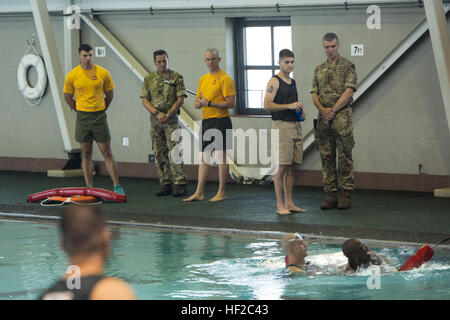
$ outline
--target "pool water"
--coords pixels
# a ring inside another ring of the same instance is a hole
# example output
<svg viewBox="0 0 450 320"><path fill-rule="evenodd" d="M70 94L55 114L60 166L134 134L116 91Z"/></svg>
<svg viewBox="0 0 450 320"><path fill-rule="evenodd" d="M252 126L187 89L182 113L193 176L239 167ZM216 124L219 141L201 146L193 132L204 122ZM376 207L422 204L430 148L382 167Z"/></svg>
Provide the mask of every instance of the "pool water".
<svg viewBox="0 0 450 320"><path fill-rule="evenodd" d="M284 255L276 240L248 239L235 236L165 232L119 226L110 226L113 237L111 245L111 255L106 267L106 274L122 278L131 285L139 299L297 299L450 299L450 253L438 250L432 260L418 269L406 272L389 272L389 267L379 276L379 288L368 289L376 284L373 272L378 268L360 271L353 275L343 275L336 266L345 263L345 258L340 251L340 245L308 244L308 259L312 265L320 266L318 273L311 275L293 275L284 269ZM64 273L68 265L67 257L60 248L57 227L52 224L0 220L0 299L36 299L40 293ZM391 265L398 268L417 249L407 247L397 248L370 248L392 261Z"/></svg>

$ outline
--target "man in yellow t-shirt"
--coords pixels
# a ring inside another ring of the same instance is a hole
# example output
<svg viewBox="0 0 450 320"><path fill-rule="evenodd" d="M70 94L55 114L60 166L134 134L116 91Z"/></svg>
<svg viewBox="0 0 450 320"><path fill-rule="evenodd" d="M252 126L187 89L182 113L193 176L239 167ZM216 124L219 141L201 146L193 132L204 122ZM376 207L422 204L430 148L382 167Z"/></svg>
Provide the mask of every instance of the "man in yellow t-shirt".
<svg viewBox="0 0 450 320"><path fill-rule="evenodd" d="M125 194L118 178L116 164L112 154L110 141L111 139L107 119L106 112L113 98L113 94L114 84L110 74L107 70L93 63L93 50L91 46L87 44L82 44L79 48L79 53L80 65L71 70L66 77L63 90L66 103L77 112L75 135L76 141L80 143L80 147L82 152L82 166L85 182L88 187L93 187L93 170L92 157L93 139L97 142L98 147L104 158L107 170L114 184L114 191L118 193ZM74 93L76 101L73 99Z"/></svg>
<svg viewBox="0 0 450 320"><path fill-rule="evenodd" d="M182 201L191 201L204 200L204 187L209 173L210 165L209 159L212 151L214 150L219 169L219 188L217 193L214 197L210 199L210 202L218 202L226 199L225 191L226 187L226 180L229 168L226 159L226 150L232 149L232 143L233 135L229 109L234 108L235 102L235 89L233 81L219 66L221 59L217 49L208 49L205 54L205 63L210 72L201 77L198 88L196 101L194 106L198 109L202 109L202 119L201 141L202 145L201 162L199 168L197 189L195 193Z"/></svg>

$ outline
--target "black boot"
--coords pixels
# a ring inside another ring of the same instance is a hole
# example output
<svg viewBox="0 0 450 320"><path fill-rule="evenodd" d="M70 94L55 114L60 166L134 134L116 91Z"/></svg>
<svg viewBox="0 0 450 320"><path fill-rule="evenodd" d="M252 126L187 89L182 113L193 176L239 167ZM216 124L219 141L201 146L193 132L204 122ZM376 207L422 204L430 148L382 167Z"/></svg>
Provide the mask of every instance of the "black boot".
<svg viewBox="0 0 450 320"><path fill-rule="evenodd" d="M176 189L173 195L176 197L180 197L185 196L188 194L187 190L186 185L182 184L184 185L176 185Z"/></svg>
<svg viewBox="0 0 450 320"><path fill-rule="evenodd" d="M156 193L156 196L164 196L172 194L172 188L170 184L165 184L167 185L162 185L160 191Z"/></svg>

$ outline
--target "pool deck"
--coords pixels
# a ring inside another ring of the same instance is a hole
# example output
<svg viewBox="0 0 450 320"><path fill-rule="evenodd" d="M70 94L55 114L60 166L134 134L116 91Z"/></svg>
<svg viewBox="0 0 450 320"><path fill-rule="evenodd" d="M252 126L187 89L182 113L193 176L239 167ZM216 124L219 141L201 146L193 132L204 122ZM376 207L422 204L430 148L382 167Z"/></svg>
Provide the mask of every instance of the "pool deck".
<svg viewBox="0 0 450 320"><path fill-rule="evenodd" d="M435 198L431 193L365 190L355 190L352 195L352 208L348 210L320 210L319 205L324 200L324 192L318 187L294 187L294 202L309 212L284 216L276 215L275 197L273 185L249 185L227 184L227 201L216 203L205 201L186 203L172 196L156 197L155 194L159 189L158 181L149 179L121 178L121 183L127 193L128 203L103 203L109 221L114 221L196 227L219 228L262 231L296 232L333 237L341 237L425 243L434 243L450 236L450 198ZM45 216L59 216L60 209L43 207L38 203L26 203L29 194L53 188L84 186L83 178L50 178L41 173L9 172L2 171L0 175L0 182L2 189L0 196L0 212L29 214ZM109 177L95 176L95 187L112 189ZM206 199L212 197L217 189L217 182L211 182L206 185ZM191 194L197 185L195 180L188 185L188 190Z"/></svg>

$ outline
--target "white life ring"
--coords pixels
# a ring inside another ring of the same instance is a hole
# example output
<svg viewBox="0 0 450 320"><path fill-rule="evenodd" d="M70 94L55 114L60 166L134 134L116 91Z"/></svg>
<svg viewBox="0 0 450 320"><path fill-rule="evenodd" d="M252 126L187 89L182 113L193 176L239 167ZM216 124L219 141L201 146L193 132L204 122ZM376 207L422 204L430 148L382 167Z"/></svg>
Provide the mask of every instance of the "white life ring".
<svg viewBox="0 0 450 320"><path fill-rule="evenodd" d="M22 59L19 65L18 72L18 82L19 88L23 95L25 97L32 100L38 99L43 96L47 83L47 76L45 67L43 62L40 56L33 54L26 54ZM37 71L38 80L36 85L34 88L29 85L27 78L27 70L31 67L35 67Z"/></svg>

